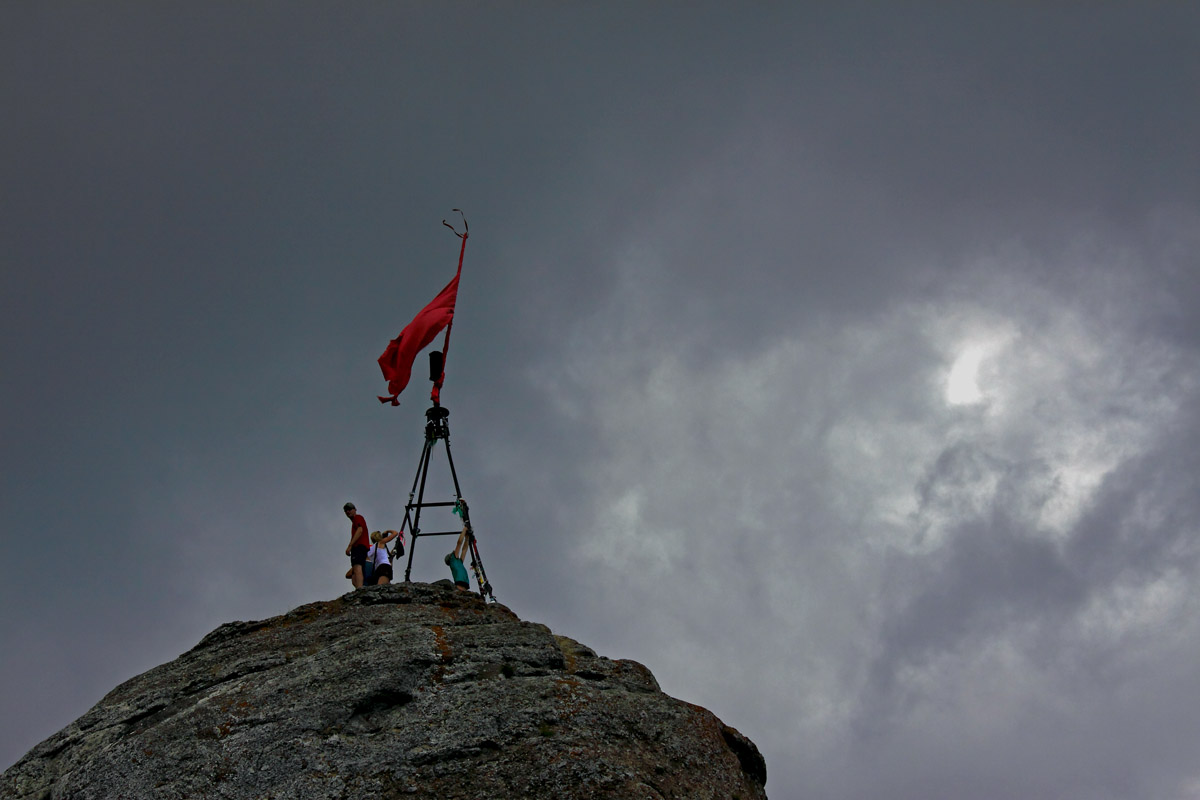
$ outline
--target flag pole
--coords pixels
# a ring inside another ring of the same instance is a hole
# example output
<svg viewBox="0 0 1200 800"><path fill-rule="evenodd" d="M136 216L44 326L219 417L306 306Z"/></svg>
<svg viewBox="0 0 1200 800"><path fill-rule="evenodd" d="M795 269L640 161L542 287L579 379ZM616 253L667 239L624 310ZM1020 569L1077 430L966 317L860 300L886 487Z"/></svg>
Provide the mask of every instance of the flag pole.
<svg viewBox="0 0 1200 800"><path fill-rule="evenodd" d="M448 353L448 348L453 322L453 315L447 325L442 351L442 370L431 391L431 400L435 406L440 405L440 390L443 385L445 377L445 364ZM456 274L456 280L460 277L465 253L465 248L469 232L469 227L465 215L461 209L455 208L462 218L464 225L464 232L460 233L443 218L443 224L450 229L461 241L460 254Z"/></svg>

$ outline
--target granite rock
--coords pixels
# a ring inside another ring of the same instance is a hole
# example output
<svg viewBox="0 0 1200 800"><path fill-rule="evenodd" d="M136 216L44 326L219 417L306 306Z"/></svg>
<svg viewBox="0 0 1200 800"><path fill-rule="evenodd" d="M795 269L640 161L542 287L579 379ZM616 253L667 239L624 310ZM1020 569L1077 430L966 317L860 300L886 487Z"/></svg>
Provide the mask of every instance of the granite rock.
<svg viewBox="0 0 1200 800"><path fill-rule="evenodd" d="M662 694L651 672L634 661L605 659L587 647L474 595L435 584L399 584L364 589L328 602L312 603L266 621L226 623L205 637L192 650L117 687L85 715L34 748L0 777L0 798L92 800L120 798L489 798L765 798L765 764L755 744L705 709Z"/></svg>

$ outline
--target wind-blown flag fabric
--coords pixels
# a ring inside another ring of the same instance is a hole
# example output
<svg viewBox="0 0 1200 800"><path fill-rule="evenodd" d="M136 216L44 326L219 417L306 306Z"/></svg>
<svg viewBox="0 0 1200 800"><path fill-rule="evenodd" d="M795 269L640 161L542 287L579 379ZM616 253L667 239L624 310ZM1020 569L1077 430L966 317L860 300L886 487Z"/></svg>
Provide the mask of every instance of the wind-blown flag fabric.
<svg viewBox="0 0 1200 800"><path fill-rule="evenodd" d="M390 403L394 406L399 405L398 397L410 380L412 366L417 354L434 340L437 334L452 321L456 301L459 278L458 273L436 297L416 315L395 339L391 340L378 362L391 394L387 397L379 396L380 403Z"/></svg>

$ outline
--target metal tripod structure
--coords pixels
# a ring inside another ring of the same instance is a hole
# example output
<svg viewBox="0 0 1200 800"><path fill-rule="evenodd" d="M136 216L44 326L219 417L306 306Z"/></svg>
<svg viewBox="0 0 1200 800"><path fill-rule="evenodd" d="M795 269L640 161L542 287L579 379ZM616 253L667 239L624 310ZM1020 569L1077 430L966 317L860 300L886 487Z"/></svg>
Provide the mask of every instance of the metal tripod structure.
<svg viewBox="0 0 1200 800"><path fill-rule="evenodd" d="M448 421L449 411L435 400L433 406L426 411L427 420L424 445L405 511L405 526L411 535L407 564L404 577L405 582L410 582L411 569L417 541L420 537L431 536L460 535L460 530L424 532L419 528L422 509L434 507L453 507L460 513L468 539L471 564L481 596L494 602L495 598L487 578L470 521L468 506L462 495L450 448ZM429 467L433 450L439 440L443 442L454 485L455 501L426 501L424 497Z"/></svg>

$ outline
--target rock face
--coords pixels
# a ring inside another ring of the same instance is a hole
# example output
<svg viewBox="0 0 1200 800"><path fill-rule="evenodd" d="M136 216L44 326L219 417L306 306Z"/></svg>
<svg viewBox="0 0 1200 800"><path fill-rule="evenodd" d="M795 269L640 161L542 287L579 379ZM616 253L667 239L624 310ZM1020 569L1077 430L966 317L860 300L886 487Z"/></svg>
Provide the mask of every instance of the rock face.
<svg viewBox="0 0 1200 800"><path fill-rule="evenodd" d="M84 716L36 747L0 777L2 799L225 798L765 798L765 764L755 745L705 709L665 696L645 666L599 657L589 648L467 593L438 585L399 584L360 590L333 601L310 604L266 621L226 623L208 635L192 650L117 687Z"/></svg>

